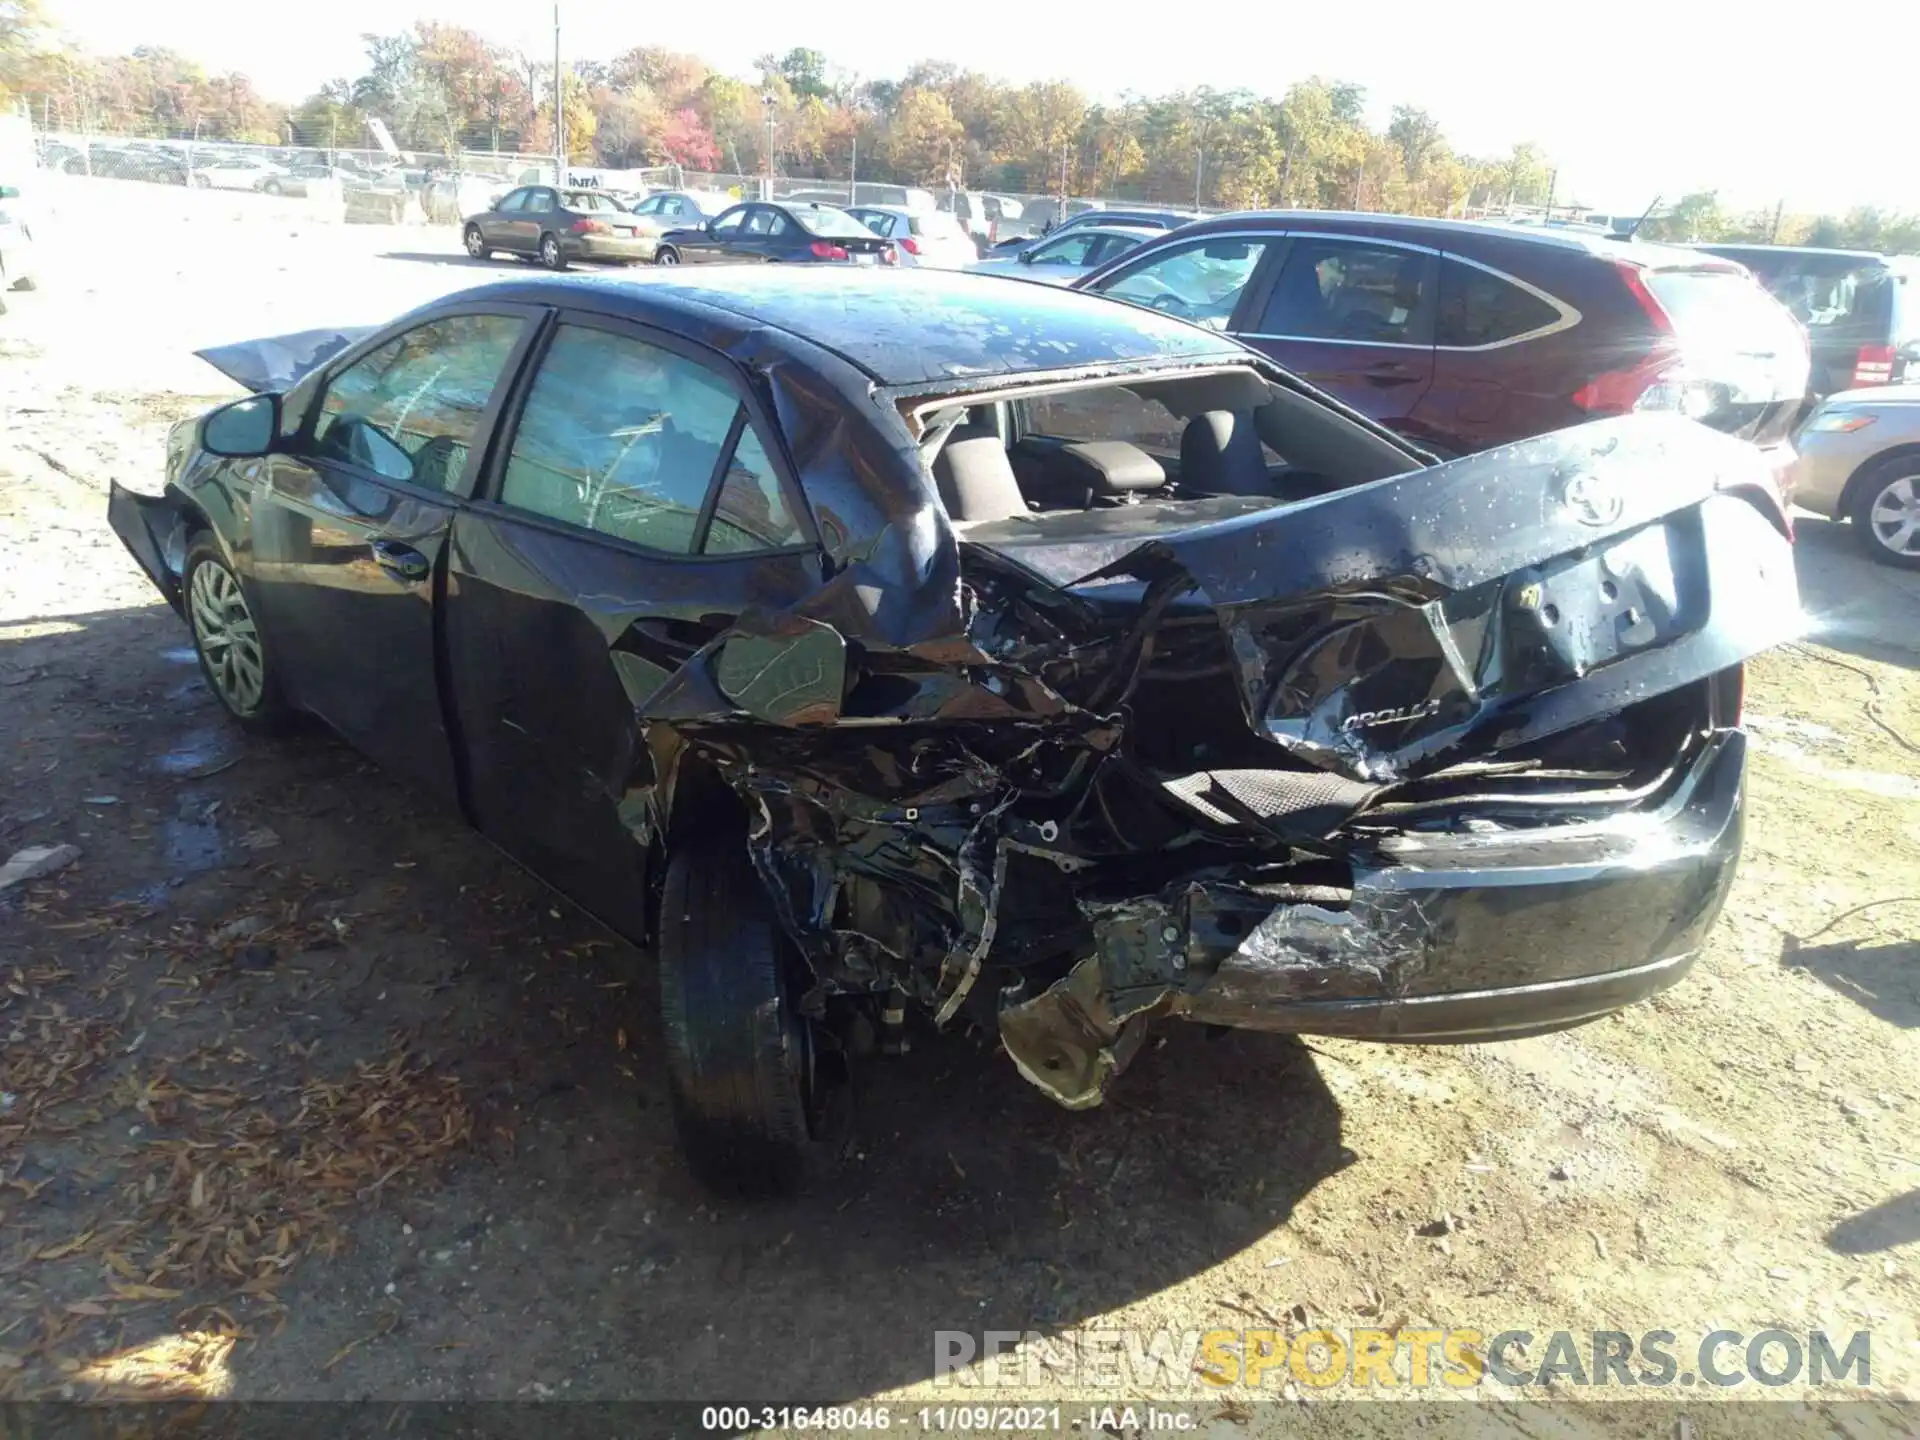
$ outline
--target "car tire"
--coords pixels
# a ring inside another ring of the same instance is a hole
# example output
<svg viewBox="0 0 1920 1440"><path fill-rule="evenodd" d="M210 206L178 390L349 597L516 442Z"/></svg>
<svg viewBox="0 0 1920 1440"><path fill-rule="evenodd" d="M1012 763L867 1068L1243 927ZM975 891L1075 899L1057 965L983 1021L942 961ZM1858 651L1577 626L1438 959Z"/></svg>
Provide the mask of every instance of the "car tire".
<svg viewBox="0 0 1920 1440"><path fill-rule="evenodd" d="M657 266L675 266L680 264L680 257L677 251L670 246L663 246L657 250L652 263Z"/></svg>
<svg viewBox="0 0 1920 1440"><path fill-rule="evenodd" d="M1910 453L1877 461L1859 476L1847 516L1868 556L1881 563L1909 569L1920 569L1920 454Z"/></svg>
<svg viewBox="0 0 1920 1440"><path fill-rule="evenodd" d="M543 234L539 246L539 260L544 267L553 271L561 271L567 269L567 261L562 251L556 235L549 232Z"/></svg>
<svg viewBox="0 0 1920 1440"><path fill-rule="evenodd" d="M195 187L204 189L211 188L211 182L205 175L195 175L191 177L191 182Z"/></svg>
<svg viewBox="0 0 1920 1440"><path fill-rule="evenodd" d="M21 275L13 280L10 288L16 291L27 292L33 291L37 288L35 279L29 275Z"/></svg>
<svg viewBox="0 0 1920 1440"><path fill-rule="evenodd" d="M212 535L203 529L189 541L182 578L184 607L203 679L228 715L242 727L262 734L282 730L293 714L282 697L263 639L259 633L238 577Z"/></svg>
<svg viewBox="0 0 1920 1440"><path fill-rule="evenodd" d="M491 252L485 244L480 228L474 225L468 225L463 236L463 242L468 255L473 259L483 261L491 259Z"/></svg>
<svg viewBox="0 0 1920 1440"><path fill-rule="evenodd" d="M793 967L799 962L782 931L737 826L699 831L676 848L665 876L659 926L660 997L672 1112L682 1150L695 1174L716 1192L739 1195L779 1195L796 1189L814 1146L810 1110L813 1086L811 1025L794 1006Z"/></svg>
<svg viewBox="0 0 1920 1440"><path fill-rule="evenodd" d="M268 179L261 187L264 194L277 197L284 193L280 184L277 179Z"/></svg>

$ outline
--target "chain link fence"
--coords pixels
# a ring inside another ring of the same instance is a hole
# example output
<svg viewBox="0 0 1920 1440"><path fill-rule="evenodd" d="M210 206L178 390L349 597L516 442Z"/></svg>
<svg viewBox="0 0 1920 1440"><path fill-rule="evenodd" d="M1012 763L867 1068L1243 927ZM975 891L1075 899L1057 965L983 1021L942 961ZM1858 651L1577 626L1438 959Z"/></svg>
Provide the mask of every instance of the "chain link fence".
<svg viewBox="0 0 1920 1440"><path fill-rule="evenodd" d="M553 156L490 150L463 150L453 154L307 145L276 146L172 136L103 135L56 129L36 131L35 145L42 168L58 173L297 202L299 211L316 218L351 222L449 224L488 206L502 190L524 184L557 182L631 194L662 188L685 188L748 198L770 197L842 205L883 205L951 211L983 242L1037 235L1064 217L1128 202L1013 192L991 192L800 176L691 171L676 165L617 170L575 165L558 174Z"/></svg>

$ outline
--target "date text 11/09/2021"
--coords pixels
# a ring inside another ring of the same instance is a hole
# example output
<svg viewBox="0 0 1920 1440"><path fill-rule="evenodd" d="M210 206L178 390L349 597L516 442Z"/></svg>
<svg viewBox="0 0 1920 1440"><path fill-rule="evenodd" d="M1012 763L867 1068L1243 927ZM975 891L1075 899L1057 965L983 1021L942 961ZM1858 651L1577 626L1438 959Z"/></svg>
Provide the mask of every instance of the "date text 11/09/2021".
<svg viewBox="0 0 1920 1440"><path fill-rule="evenodd" d="M702 1430L730 1433L754 1429L850 1433L899 1429L927 1433L986 1432L1028 1433L1039 1432L1181 1433L1195 1430L1200 1420L1188 1407L1141 1404L1107 1405L948 1405L893 1408L880 1404L828 1406L752 1405L704 1407L701 1413Z"/></svg>

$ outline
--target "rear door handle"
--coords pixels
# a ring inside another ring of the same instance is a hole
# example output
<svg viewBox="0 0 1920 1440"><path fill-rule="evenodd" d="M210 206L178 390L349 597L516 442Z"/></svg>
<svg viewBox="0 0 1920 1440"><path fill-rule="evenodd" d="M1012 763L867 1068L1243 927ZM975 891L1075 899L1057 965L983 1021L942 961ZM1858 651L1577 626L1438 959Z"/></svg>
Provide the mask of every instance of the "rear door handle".
<svg viewBox="0 0 1920 1440"><path fill-rule="evenodd" d="M1363 371L1365 378L1374 385L1385 387L1412 383L1420 378L1420 372L1412 367L1395 362L1380 362Z"/></svg>
<svg viewBox="0 0 1920 1440"><path fill-rule="evenodd" d="M371 541L370 549L376 563L384 572L406 583L417 583L427 579L431 572L431 565L426 556L411 546L388 540Z"/></svg>

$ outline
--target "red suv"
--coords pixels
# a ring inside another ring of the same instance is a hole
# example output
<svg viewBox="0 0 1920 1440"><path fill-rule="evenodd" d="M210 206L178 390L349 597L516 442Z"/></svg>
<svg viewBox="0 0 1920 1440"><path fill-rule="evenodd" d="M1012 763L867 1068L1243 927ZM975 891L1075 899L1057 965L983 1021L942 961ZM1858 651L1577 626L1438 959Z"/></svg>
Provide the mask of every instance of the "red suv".
<svg viewBox="0 0 1920 1440"><path fill-rule="evenodd" d="M1158 237L1075 284L1233 334L1311 383L1429 450L1451 457L1605 416L1652 410L1679 411L1722 431L1783 450L1805 391L1809 364L1807 336L1791 315L1738 265L1694 250L1557 230L1368 214L1265 212L1216 217Z"/></svg>

